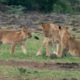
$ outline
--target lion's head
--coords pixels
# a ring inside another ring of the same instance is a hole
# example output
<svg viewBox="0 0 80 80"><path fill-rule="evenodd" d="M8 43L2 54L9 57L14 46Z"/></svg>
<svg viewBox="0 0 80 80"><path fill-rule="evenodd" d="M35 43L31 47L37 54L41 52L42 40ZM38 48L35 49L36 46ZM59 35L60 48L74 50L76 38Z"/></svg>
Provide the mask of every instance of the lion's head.
<svg viewBox="0 0 80 80"><path fill-rule="evenodd" d="M43 32L45 37L50 37L51 33L50 35L50 30L51 28L49 23L42 23Z"/></svg>
<svg viewBox="0 0 80 80"><path fill-rule="evenodd" d="M29 37L29 38L32 37L31 31L30 30L27 26L23 25L21 25L20 28L21 28L21 32L24 38Z"/></svg>
<svg viewBox="0 0 80 80"><path fill-rule="evenodd" d="M59 30L60 42L65 46L63 47L68 47L69 45L68 44L70 40L72 37L67 26L66 28L65 26L63 27L59 26Z"/></svg>
<svg viewBox="0 0 80 80"><path fill-rule="evenodd" d="M57 43L60 41L59 29L59 25L58 25L51 23L50 22L52 36L52 40Z"/></svg>

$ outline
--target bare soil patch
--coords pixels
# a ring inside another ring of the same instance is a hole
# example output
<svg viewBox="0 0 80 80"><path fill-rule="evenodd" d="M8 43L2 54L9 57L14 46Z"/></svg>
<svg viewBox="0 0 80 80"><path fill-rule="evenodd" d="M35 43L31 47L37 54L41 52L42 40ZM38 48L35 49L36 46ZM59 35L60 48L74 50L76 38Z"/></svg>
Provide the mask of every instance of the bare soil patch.
<svg viewBox="0 0 80 80"><path fill-rule="evenodd" d="M80 70L80 63L62 63L48 62L43 62L29 61L22 61L10 60L6 61L4 60L0 60L0 65L11 66L24 67L35 68L40 69L44 69L55 70L53 69L57 70L55 69L60 70L66 70L64 69L69 70Z"/></svg>

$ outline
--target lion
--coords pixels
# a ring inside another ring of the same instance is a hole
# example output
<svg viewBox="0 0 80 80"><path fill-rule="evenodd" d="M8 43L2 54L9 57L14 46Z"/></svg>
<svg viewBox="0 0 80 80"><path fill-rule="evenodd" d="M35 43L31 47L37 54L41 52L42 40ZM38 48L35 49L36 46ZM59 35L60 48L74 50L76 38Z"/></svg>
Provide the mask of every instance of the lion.
<svg viewBox="0 0 80 80"><path fill-rule="evenodd" d="M49 43L52 43L52 46L54 42L55 43L58 43L60 39L59 33L59 29L57 24L49 23L42 23L41 25L43 29L44 39L42 43L42 45L39 49L36 55L38 56L43 54L42 53L41 51L44 46L46 49L46 56L50 56ZM59 46L56 44L56 46L57 48ZM57 49L58 52L58 48ZM55 51L54 50L54 52L55 52ZM57 53L57 52L56 52L56 53Z"/></svg>
<svg viewBox="0 0 80 80"><path fill-rule="evenodd" d="M69 51L69 53L73 56L80 56L80 41L74 38L69 31L68 27L62 26L56 24L50 23L43 23L41 24L43 29L44 34L43 32L44 36L44 39L42 45L39 49L37 53L37 55L42 55L42 52L41 51L44 46L46 49L46 56L50 56L51 54L49 48L49 43L52 42L52 45L56 44L56 51L51 52L53 53L58 57L62 57L64 53L62 52L65 50Z"/></svg>
<svg viewBox="0 0 80 80"><path fill-rule="evenodd" d="M21 45L21 48L24 54L26 54L26 48L24 43L26 39L31 37L32 36L31 33L26 26L22 25L20 26L21 28L21 30L4 30L0 29L0 44L3 44L1 43L5 44L6 44L6 43L11 45L11 51L10 52L11 54L14 53L16 45L19 44Z"/></svg>
<svg viewBox="0 0 80 80"><path fill-rule="evenodd" d="M72 56L78 56L79 58L80 54L80 40L79 40L72 36L70 32L69 31L68 27L63 27L59 26L59 33L60 39L59 44L58 51L57 55L60 57L64 54L63 51L63 50L67 49Z"/></svg>

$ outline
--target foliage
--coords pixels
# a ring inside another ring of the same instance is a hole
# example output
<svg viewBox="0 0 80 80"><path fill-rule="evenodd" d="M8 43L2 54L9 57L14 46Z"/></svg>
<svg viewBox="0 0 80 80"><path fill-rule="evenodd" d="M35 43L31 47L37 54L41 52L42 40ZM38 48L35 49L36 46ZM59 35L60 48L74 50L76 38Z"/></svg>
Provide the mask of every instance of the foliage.
<svg viewBox="0 0 80 80"><path fill-rule="evenodd" d="M16 6L20 5L25 7L27 11L28 10L32 11L30 10L34 11L33 10L44 12L52 12L53 11L59 13L74 13L72 12L76 13L74 12L80 12L80 5L79 7L80 3L80 0L0 0L0 4L13 5L18 5Z"/></svg>
<svg viewBox="0 0 80 80"><path fill-rule="evenodd" d="M0 66L0 74L1 80L4 80L5 77L5 80L80 80L80 71L78 70L65 70L67 69L61 70L56 70L58 69L53 70L51 69L52 70L45 69L41 69L29 68L25 67L27 68L22 68L24 70L25 69L26 71L24 75L20 75L23 73L20 74L19 69L18 68L20 67L15 66L17 67L7 66Z"/></svg>
<svg viewBox="0 0 80 80"><path fill-rule="evenodd" d="M26 8L20 5L16 6L12 5L8 8L7 12L16 14L20 15L18 14L23 14L23 12L25 9Z"/></svg>

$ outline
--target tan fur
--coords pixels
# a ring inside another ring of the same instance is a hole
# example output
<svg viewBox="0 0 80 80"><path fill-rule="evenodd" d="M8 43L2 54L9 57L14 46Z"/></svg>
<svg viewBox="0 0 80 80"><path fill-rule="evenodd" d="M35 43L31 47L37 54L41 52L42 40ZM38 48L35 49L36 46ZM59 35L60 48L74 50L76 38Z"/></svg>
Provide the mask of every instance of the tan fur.
<svg viewBox="0 0 80 80"><path fill-rule="evenodd" d="M49 43L51 42L55 42L56 44L59 40L59 30L58 25L50 23L43 23L42 25L44 36L44 38L41 48L40 47L37 53L37 55L41 55L43 53L41 51L44 46L46 49L46 56L50 56Z"/></svg>
<svg viewBox="0 0 80 80"><path fill-rule="evenodd" d="M41 53L43 47L47 48L46 49L46 56L50 56L50 52L48 46L49 48L49 43L50 39L46 37L45 37L42 44L37 53L37 56L42 55L42 51Z"/></svg>
<svg viewBox="0 0 80 80"><path fill-rule="evenodd" d="M58 25L51 23L46 23L42 24L44 34L44 38L41 48L38 50L37 55L41 55L43 53L41 51L44 46L46 49L46 56L50 56L49 43L50 42L52 42L53 46L55 42L56 45L56 51L54 51L55 54L59 57L60 57L64 54L63 51L65 49L67 49L70 53L72 56L80 56L80 41L79 41L72 37L71 33L70 33L66 27L62 27Z"/></svg>
<svg viewBox="0 0 80 80"><path fill-rule="evenodd" d="M68 29L64 27L65 28L60 28L59 32L60 38L60 44L59 42L60 45L59 49L60 49L59 54L60 58L62 56L64 48L65 49L67 49L72 56L80 56L80 40L78 40L72 37L72 36Z"/></svg>
<svg viewBox="0 0 80 80"><path fill-rule="evenodd" d="M29 37L31 37L31 34L28 29L24 26L22 26L21 30L0 30L0 43L6 44L4 43L6 43L11 45L11 49L10 53L14 53L15 48L17 44L20 44L21 46L21 50L22 48L23 53L26 53L26 48L24 44L24 41Z"/></svg>

